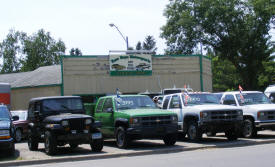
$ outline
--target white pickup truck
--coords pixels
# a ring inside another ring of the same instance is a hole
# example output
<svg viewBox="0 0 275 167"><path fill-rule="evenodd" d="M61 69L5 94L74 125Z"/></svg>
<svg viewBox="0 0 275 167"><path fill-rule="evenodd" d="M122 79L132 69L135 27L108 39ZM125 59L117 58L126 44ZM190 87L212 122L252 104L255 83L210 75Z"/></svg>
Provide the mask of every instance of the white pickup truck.
<svg viewBox="0 0 275 167"><path fill-rule="evenodd" d="M275 104L272 104L270 100L264 94L264 93L257 91L243 91L240 95L240 91L235 91L237 92L225 92L221 98L221 102L224 104L236 106L241 107L243 111L244 120L243 123L243 128L242 132L243 136L248 138L257 136L257 131L265 129L274 129L275 127Z"/></svg>
<svg viewBox="0 0 275 167"><path fill-rule="evenodd" d="M236 140L238 136L240 131L243 118L242 110L234 106L226 105L221 105L218 98L214 94L210 93L177 93L164 96L162 108L177 113L178 117L178 128L181 133L185 137L186 133L189 139L197 141L201 139L203 133L209 133L214 134L220 132L225 132L226 137L230 140Z"/></svg>

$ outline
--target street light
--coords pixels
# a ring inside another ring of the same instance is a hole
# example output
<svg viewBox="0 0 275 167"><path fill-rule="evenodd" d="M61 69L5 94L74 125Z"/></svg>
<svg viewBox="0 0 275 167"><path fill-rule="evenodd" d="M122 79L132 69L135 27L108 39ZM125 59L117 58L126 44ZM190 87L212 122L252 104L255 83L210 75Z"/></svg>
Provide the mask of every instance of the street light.
<svg viewBox="0 0 275 167"><path fill-rule="evenodd" d="M126 43L126 48L128 51L128 37L126 36L125 38L123 35L115 24L112 23L108 25L111 27L115 27L122 37L123 39Z"/></svg>

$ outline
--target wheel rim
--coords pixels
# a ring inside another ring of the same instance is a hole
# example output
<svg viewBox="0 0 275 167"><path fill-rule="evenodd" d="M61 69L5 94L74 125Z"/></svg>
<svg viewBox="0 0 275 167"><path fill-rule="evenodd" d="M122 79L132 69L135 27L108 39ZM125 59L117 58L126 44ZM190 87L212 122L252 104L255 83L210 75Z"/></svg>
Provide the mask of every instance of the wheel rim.
<svg viewBox="0 0 275 167"><path fill-rule="evenodd" d="M122 146L124 141L125 137L124 133L121 131L118 132L117 140L117 144L120 146Z"/></svg>
<svg viewBox="0 0 275 167"><path fill-rule="evenodd" d="M252 125L250 122L246 122L244 126L244 136L251 136L252 134L252 128L253 130Z"/></svg>
<svg viewBox="0 0 275 167"><path fill-rule="evenodd" d="M21 141L22 137L22 135L21 130L16 130L16 141L19 142Z"/></svg>
<svg viewBox="0 0 275 167"><path fill-rule="evenodd" d="M190 139L194 139L196 137L196 133L197 131L195 126L194 125L190 125L188 131L188 132Z"/></svg>

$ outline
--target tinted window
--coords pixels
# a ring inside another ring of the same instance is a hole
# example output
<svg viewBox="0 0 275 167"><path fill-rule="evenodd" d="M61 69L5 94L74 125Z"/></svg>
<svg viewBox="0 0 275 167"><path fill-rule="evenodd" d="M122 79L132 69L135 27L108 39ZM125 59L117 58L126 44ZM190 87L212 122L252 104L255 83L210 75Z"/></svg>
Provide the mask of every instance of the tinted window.
<svg viewBox="0 0 275 167"><path fill-rule="evenodd" d="M163 104L163 109L167 109L169 101L171 97L172 96L167 96L164 101Z"/></svg>
<svg viewBox="0 0 275 167"><path fill-rule="evenodd" d="M79 110L83 110L83 107L82 102L80 98L66 98L62 99L47 99L43 101L43 112L51 112L53 111L54 113L58 112L67 113L65 112L73 113L74 111L79 112ZM39 105L37 105L35 109L39 110Z"/></svg>
<svg viewBox="0 0 275 167"><path fill-rule="evenodd" d="M113 99L109 98L107 100L106 98L104 105L103 106L103 110L102 108L103 112L107 112L108 108L113 108L112 100Z"/></svg>
<svg viewBox="0 0 275 167"><path fill-rule="evenodd" d="M96 112L101 112L102 107L104 100L105 99L100 99L100 101L98 103Z"/></svg>
<svg viewBox="0 0 275 167"><path fill-rule="evenodd" d="M28 118L30 118L30 119L34 117L34 103L30 103L28 111Z"/></svg>

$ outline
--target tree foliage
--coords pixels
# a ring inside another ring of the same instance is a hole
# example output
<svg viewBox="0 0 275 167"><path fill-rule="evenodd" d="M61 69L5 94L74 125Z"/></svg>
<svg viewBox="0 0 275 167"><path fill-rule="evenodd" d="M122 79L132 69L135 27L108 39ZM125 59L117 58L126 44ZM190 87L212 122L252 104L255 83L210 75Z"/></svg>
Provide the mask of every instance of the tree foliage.
<svg viewBox="0 0 275 167"><path fill-rule="evenodd" d="M136 50L142 50L142 46L140 41L138 41L138 43L136 45Z"/></svg>
<svg viewBox="0 0 275 167"><path fill-rule="evenodd" d="M73 47L70 51L70 55L75 56L82 56L82 53L80 49L79 48L75 48L75 50Z"/></svg>
<svg viewBox="0 0 275 167"><path fill-rule="evenodd" d="M258 89L267 84L266 82L259 85L261 76L265 75L267 64L274 61L274 56L272 56L275 46L271 39L269 32L274 25L275 21L275 3L269 0L185 0L172 0L167 6L164 14L167 18L167 23L162 28L162 32L161 37L166 39L168 48L166 53L183 54L192 54L194 49L200 42L207 48L213 49L216 55L222 60L231 62L240 76L240 84L246 89Z"/></svg>
<svg viewBox="0 0 275 167"><path fill-rule="evenodd" d="M153 36L148 35L145 39L142 45L143 50L149 50L154 52L155 53L157 49L156 44L156 42Z"/></svg>
<svg viewBox="0 0 275 167"><path fill-rule="evenodd" d="M7 73L18 72L20 69L20 56L22 44L22 38L23 40L26 34L18 31L12 30L11 29L9 33L6 37L0 44L0 58L2 58L3 62L1 70L1 73Z"/></svg>
<svg viewBox="0 0 275 167"><path fill-rule="evenodd" d="M60 40L56 41L51 37L49 32L45 32L42 28L39 31L31 36L27 37L24 41L23 49L23 53L27 55L26 56L22 61L22 67L21 71L31 71L37 69L38 67L50 65L59 64L60 62L60 57L65 54L65 46L64 42Z"/></svg>

